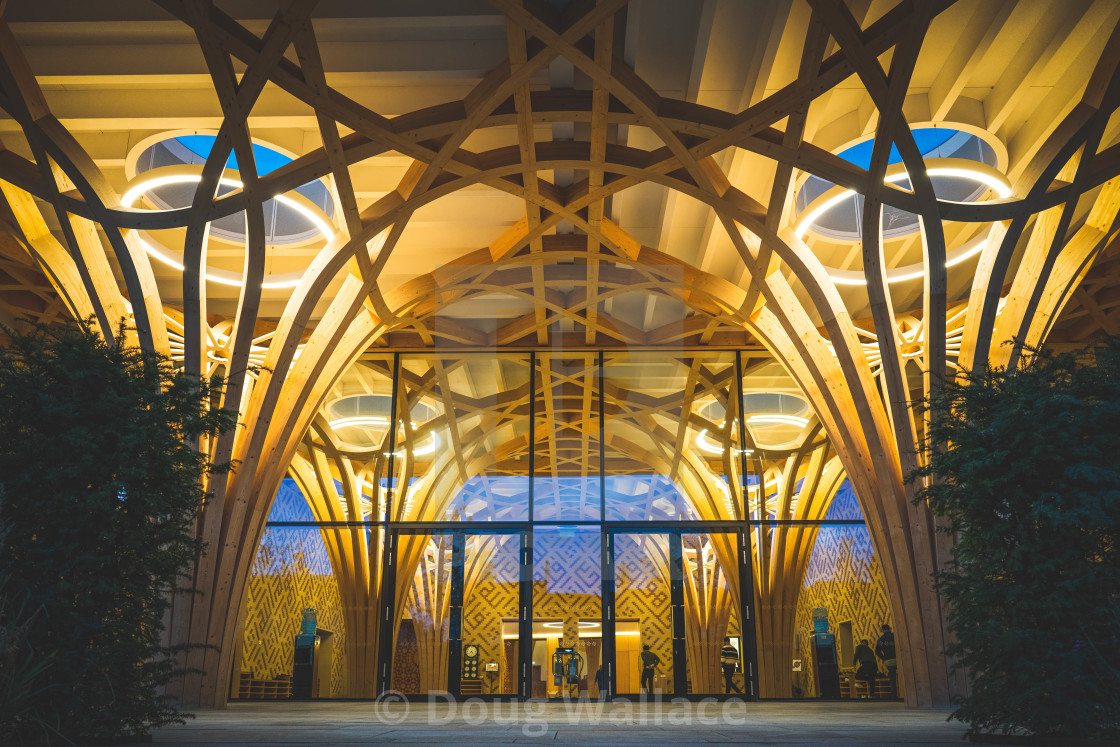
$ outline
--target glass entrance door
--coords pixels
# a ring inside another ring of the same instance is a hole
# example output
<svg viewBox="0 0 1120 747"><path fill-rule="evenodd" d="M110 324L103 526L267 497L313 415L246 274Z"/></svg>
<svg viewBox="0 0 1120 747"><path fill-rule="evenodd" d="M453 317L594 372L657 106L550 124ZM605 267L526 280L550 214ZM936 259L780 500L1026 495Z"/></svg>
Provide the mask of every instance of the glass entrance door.
<svg viewBox="0 0 1120 747"><path fill-rule="evenodd" d="M462 696L479 695L518 695L521 647L520 636L520 615L522 533L510 534L465 534L464 539L463 589L460 636L459 692Z"/></svg>
<svg viewBox="0 0 1120 747"><path fill-rule="evenodd" d="M614 583L614 609L615 692L622 695L670 696L678 694L678 667L684 655L681 638L683 620L681 607L682 603L680 536L670 533L620 533L612 535Z"/></svg>
<svg viewBox="0 0 1120 747"><path fill-rule="evenodd" d="M609 566L613 569L615 692L619 694L663 697L687 695L753 695L751 655L753 644L742 624L743 593L750 593L750 580L741 577L740 535L733 532L701 532L678 529L667 531L620 530L611 534Z"/></svg>
<svg viewBox="0 0 1120 747"><path fill-rule="evenodd" d="M410 696L443 693L466 697L481 695L516 695L519 691L522 649L520 619L524 533L451 529L435 532L399 530L396 540L396 597L392 651L392 689Z"/></svg>
<svg viewBox="0 0 1120 747"><path fill-rule="evenodd" d="M753 695L752 664L748 654L753 648L741 623L742 595L750 593L750 585L743 583L739 534L731 532L699 532L682 530L680 536L682 555L684 611L684 645L687 652L687 677L688 693L695 695Z"/></svg>
<svg viewBox="0 0 1120 747"><path fill-rule="evenodd" d="M604 678L600 673L603 660L603 616L601 552L602 536L598 527L572 526L536 526L533 533L532 631L533 649L531 676L531 698L564 698L599 697Z"/></svg>
<svg viewBox="0 0 1120 747"><path fill-rule="evenodd" d="M631 527L606 530L580 525L555 525L513 530L506 528L395 529L395 604L392 630L391 688L407 695L499 696L529 698L596 698L617 695L655 697L732 694L754 696L751 629L743 626L744 593L749 594L753 583L742 575L742 539L738 533Z"/></svg>

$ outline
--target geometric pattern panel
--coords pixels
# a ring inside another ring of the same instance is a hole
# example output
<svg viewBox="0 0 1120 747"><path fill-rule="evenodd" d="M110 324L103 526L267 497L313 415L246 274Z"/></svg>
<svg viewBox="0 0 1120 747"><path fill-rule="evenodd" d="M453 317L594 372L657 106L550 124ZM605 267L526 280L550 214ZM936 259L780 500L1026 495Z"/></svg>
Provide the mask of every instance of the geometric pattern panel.
<svg viewBox="0 0 1120 747"><path fill-rule="evenodd" d="M506 659L507 646L502 643L502 620L517 618L519 605L518 593L520 572L519 564L520 540L519 535L497 535L490 537L478 537L474 548L469 540L466 550L469 568L472 550L489 554L486 561L476 568L477 579L468 579L467 584L470 594L464 599L463 620L463 640L479 646L479 662L499 662L500 691L507 693L516 692L516 685L509 682L517 662Z"/></svg>
<svg viewBox="0 0 1120 747"><path fill-rule="evenodd" d="M465 641L479 645L479 662L499 661L499 682L493 685L505 692L514 692L513 674L517 647L502 639L502 624L504 620L516 619L519 605L519 538L514 535L496 535L492 537L468 538L466 552L467 567L473 569L474 578L466 578L467 595L464 601L462 630ZM594 557L589 557L592 533L579 533L574 537L546 539L543 544L548 547L547 573L538 565L538 580L534 582L534 618L544 618L597 620L602 616L599 556L599 533L594 532ZM420 692L419 667L413 622L406 619L401 622L393 663L393 688L402 692ZM486 560L474 567L471 561L475 552L487 554ZM580 641L576 646L587 655L594 653L586 649L590 641ZM568 593L567 589L588 589L583 593ZM541 552L542 542L537 542L537 553ZM580 551L572 551L577 543Z"/></svg>
<svg viewBox="0 0 1120 747"><path fill-rule="evenodd" d="M543 592L551 594L585 594L597 597L601 595L601 541L599 531L559 530L552 528L539 528L534 534L534 562L533 581L543 587Z"/></svg>
<svg viewBox="0 0 1120 747"><path fill-rule="evenodd" d="M616 615L618 619L637 619L640 633L640 641L662 660L660 672L672 672L671 605L667 561L668 548L663 535L631 535L617 534L614 541L615 555Z"/></svg>
<svg viewBox="0 0 1120 747"><path fill-rule="evenodd" d="M332 631L334 643L330 697L340 697L343 691L343 671L346 636L337 581L333 574L319 527L270 527L265 530L246 588L246 611L243 633L241 672L252 672L255 679L272 679L281 674L293 674L293 638L299 631L302 610L309 607L317 610L317 627Z"/></svg>
<svg viewBox="0 0 1120 747"><path fill-rule="evenodd" d="M282 481L270 510L268 518L268 522L316 522L315 516L295 481L290 477L285 477Z"/></svg>
<svg viewBox="0 0 1120 747"><path fill-rule="evenodd" d="M845 479L835 495L824 517L825 520L851 520L864 521L864 516L857 498L849 480Z"/></svg>
<svg viewBox="0 0 1120 747"><path fill-rule="evenodd" d="M420 693L420 676L418 658L418 650L415 629L412 619L405 619L400 622L392 664L392 689L404 693Z"/></svg>
<svg viewBox="0 0 1120 747"><path fill-rule="evenodd" d="M880 634L880 625L893 623L881 566L872 546L870 537L865 526L826 526L820 528L798 600L795 619L795 652L802 662L802 671L794 675L794 687L800 687L802 697L816 697L815 664L811 655L812 612L814 608L827 608L830 632L836 633L840 624L850 621L853 643L866 637L873 648ZM839 664L841 669L852 669L851 652L845 652Z"/></svg>

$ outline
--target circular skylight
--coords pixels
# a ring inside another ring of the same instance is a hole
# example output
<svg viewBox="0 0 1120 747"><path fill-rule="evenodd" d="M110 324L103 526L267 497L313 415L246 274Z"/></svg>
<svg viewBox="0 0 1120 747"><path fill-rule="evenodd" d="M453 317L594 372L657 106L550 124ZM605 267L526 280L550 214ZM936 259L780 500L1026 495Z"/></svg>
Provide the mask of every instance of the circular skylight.
<svg viewBox="0 0 1120 747"><path fill-rule="evenodd" d="M998 166L998 156L992 145L978 135L948 127L915 128L912 133L925 162L934 192L939 199L956 202L974 202L990 189L1002 190L1003 185L993 181L991 172ZM862 239L862 217L864 198L859 193L846 192L811 210L810 206L837 185L818 176L809 176L797 193L796 206L803 233L809 232L825 238L841 241L858 241ZM882 234L885 239L898 238L916 232L919 228L918 216L884 204L882 215ZM873 137L853 145L837 154L841 158L863 169L869 168L874 142ZM897 168L889 173L887 181L907 190L912 189L906 172ZM980 168L972 169L949 165L940 169L929 164L936 159L951 159L978 164ZM901 165L902 159L896 147L892 146L888 165Z"/></svg>
<svg viewBox="0 0 1120 747"><path fill-rule="evenodd" d="M362 448L374 448L385 442L384 438L389 428L392 405L392 396L385 394L367 394L342 397L328 404L325 410L329 426L338 438L349 445ZM429 405L419 402L412 407L410 415L411 425L414 429L436 416L437 412Z"/></svg>
<svg viewBox="0 0 1120 747"><path fill-rule="evenodd" d="M763 391L744 393L743 398L743 409L746 424L752 435L756 444L765 448L783 448L797 441L813 414L810 404L800 396L781 392Z"/></svg>
<svg viewBox="0 0 1120 747"><path fill-rule="evenodd" d="M216 139L214 135L180 135L154 143L141 153L135 163L138 174L169 166L204 165ZM306 213L295 208L290 202L270 198L263 206L266 240L267 245L300 244L315 238L322 232ZM176 209L190 206L195 198L196 182L175 182L154 186L145 192L147 198L159 209ZM211 222L210 232L213 237L232 242L244 242L246 232L244 213L236 213ZM293 190L324 212L328 218L332 216L334 207L330 192L322 181L316 180ZM291 158L262 144L252 143L253 153L258 174L263 176L290 162ZM226 169L239 170L236 158L232 151L225 165ZM232 191L237 187L224 182L218 189L219 197Z"/></svg>

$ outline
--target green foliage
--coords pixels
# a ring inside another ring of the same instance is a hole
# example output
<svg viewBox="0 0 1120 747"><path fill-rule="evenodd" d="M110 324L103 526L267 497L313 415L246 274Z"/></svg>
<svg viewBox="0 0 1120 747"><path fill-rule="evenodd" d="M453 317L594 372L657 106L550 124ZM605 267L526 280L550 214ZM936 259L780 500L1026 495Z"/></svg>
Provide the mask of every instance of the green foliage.
<svg viewBox="0 0 1120 747"><path fill-rule="evenodd" d="M1083 738L1120 738L1120 338L1098 348L1077 354L1039 355L1019 369L978 371L962 382L946 382L944 393L931 402L931 443L949 445L932 451L928 466L911 477L936 477L919 494L957 537L953 561L937 582L947 603L955 642L948 651L968 672L972 690L952 716L970 725L970 733L995 732Z"/></svg>
<svg viewBox="0 0 1120 747"><path fill-rule="evenodd" d="M160 639L171 592L180 588L201 548L194 536L194 523L204 499L204 476L214 469L196 447L199 438L216 434L232 424L228 413L209 410L210 385L173 371L169 361L129 346L110 347L84 323L9 332L11 343L0 351L0 535L0 575L9 578L8 599L20 599L0 612L0 627L20 631L19 654L36 685L21 706L22 721L1 723L0 740L43 737L27 724L57 724L65 738L103 738L142 732L183 718L158 691L177 673L173 653ZM36 615L30 626L16 619L16 607Z"/></svg>
<svg viewBox="0 0 1120 747"><path fill-rule="evenodd" d="M28 593L11 593L11 578L4 574L0 579L0 735L28 735L37 733L43 741L48 741L52 735L58 734L58 723L49 721L34 706L35 699L53 686L47 682L46 674L53 661L53 655L43 655L32 649L28 642L28 633L39 617L41 610L28 610Z"/></svg>

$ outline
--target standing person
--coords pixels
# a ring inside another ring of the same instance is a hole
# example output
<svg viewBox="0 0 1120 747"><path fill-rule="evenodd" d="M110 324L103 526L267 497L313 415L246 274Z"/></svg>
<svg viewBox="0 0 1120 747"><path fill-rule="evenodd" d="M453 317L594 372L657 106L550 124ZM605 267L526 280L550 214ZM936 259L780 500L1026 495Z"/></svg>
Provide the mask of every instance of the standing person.
<svg viewBox="0 0 1120 747"><path fill-rule="evenodd" d="M855 678L867 682L868 692L867 698L874 694L875 680L877 669L876 657L869 644L868 639L862 639L855 650L853 657L853 664L856 668Z"/></svg>
<svg viewBox="0 0 1120 747"><path fill-rule="evenodd" d="M890 698L897 698L897 662L894 636L890 625L884 623L881 627L882 634L876 643L875 654L882 659L887 671L890 687Z"/></svg>
<svg viewBox="0 0 1120 747"><path fill-rule="evenodd" d="M721 650L721 664L725 681L725 690L729 695L733 688L736 693L742 694L743 691L739 689L734 682L733 678L738 662L738 651L731 643L730 637L725 637L723 646Z"/></svg>
<svg viewBox="0 0 1120 747"><path fill-rule="evenodd" d="M640 686L645 688L648 695L653 696L654 673L656 668L661 662L660 658L650 650L650 645L644 645L641 654L640 654L643 666L640 682Z"/></svg>

